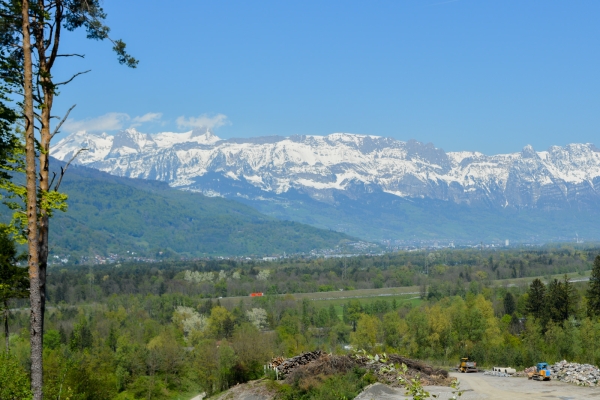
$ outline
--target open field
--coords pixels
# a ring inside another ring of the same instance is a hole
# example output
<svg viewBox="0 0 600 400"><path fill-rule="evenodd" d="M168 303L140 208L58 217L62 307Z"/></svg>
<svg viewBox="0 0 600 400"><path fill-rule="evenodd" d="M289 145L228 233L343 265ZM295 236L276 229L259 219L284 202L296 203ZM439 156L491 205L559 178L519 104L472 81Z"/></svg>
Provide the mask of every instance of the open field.
<svg viewBox="0 0 600 400"><path fill-rule="evenodd" d="M542 280L543 282L548 283L549 280L555 279L562 280L565 274L554 274L555 275L531 277L498 280L492 281L498 286L517 286L526 284L530 284L534 279L538 278ZM566 274L573 282L588 281L591 273L591 270L580 272L572 272Z"/></svg>
<svg viewBox="0 0 600 400"><path fill-rule="evenodd" d="M337 308L353 299L357 299L364 303L369 303L381 299L391 302L395 299L400 304L410 301L413 305L417 305L421 302L420 295L420 287L416 286L409 286L405 287L391 287L375 289L364 289L322 292L283 294L275 296L290 296L297 300L307 299L313 301L320 307L328 307L331 303ZM558 274L554 275L496 280L492 281L493 285L504 287L512 287L516 286L529 285L534 279L538 278L547 283L549 280L556 279L560 280L564 278L564 274ZM247 296L219 298L219 302L225 306L232 307L242 301L249 306L254 298ZM574 272L566 274L573 282L581 282L588 281L590 276L591 270L580 272Z"/></svg>

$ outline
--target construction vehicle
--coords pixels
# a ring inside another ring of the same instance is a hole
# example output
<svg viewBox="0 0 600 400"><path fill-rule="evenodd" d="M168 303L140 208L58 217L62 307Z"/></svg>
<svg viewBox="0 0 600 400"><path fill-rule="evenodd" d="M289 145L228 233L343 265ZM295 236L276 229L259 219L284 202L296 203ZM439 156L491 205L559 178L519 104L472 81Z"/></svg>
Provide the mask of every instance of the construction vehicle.
<svg viewBox="0 0 600 400"><path fill-rule="evenodd" d="M476 362L472 361L469 361L468 357L462 357L458 369L461 373L469 373L478 372L477 365L476 367Z"/></svg>
<svg viewBox="0 0 600 400"><path fill-rule="evenodd" d="M539 380L544 381L549 381L551 378L551 372L549 368L547 363L543 362L536 364L535 371L529 374L529 379Z"/></svg>

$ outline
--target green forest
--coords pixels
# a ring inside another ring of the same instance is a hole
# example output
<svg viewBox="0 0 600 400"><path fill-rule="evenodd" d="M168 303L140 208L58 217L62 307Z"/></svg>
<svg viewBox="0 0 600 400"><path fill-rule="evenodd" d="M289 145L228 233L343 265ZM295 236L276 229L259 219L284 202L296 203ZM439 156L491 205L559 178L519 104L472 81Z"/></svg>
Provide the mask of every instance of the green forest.
<svg viewBox="0 0 600 400"><path fill-rule="evenodd" d="M271 263L239 262L228 260L99 266L51 267L48 278L48 305L44 333L45 393L51 398L90 399L186 399L202 392L213 395L238 383L263 377L263 366L274 356L294 356L304 351L320 349L329 353L343 354L353 350L401 354L447 368L456 365L460 357L469 356L482 366L507 365L522 369L541 361L549 363L564 359L595 364L600 363L600 248L560 246L523 250L490 251L468 250L448 250L433 252L402 252L381 256L340 259L289 259ZM8 318L10 355L3 354L1 377L10 374L26 388L29 350L27 301L12 299ZM315 398L318 387L294 387L282 392L281 398ZM366 377L355 371L351 377L329 377L324 386L340 378L345 384L362 385ZM386 291L399 287L406 288L404 296L358 296L371 290ZM261 297L248 297L255 290L266 293Z"/></svg>
<svg viewBox="0 0 600 400"><path fill-rule="evenodd" d="M296 222L278 220L263 214L248 206L218 197L207 197L199 193L186 192L171 188L163 182L124 178L83 167L71 166L62 183L61 190L68 195L68 213L56 212L50 224L56 234L51 235L52 254L61 256L70 255L70 260L80 260L82 256L136 253L142 257L169 258L219 256L261 255L300 253L322 248L332 248L344 242L354 239L342 233L316 228ZM8 210L2 210L0 222L8 222L11 214ZM53 159L53 171L59 173L64 163Z"/></svg>

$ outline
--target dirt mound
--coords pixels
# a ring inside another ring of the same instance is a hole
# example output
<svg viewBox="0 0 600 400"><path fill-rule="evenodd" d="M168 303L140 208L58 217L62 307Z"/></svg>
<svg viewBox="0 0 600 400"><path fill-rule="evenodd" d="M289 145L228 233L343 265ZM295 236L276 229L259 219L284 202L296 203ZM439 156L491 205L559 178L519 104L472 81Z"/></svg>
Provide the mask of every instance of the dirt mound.
<svg viewBox="0 0 600 400"><path fill-rule="evenodd" d="M333 375L340 373L345 373L351 370L358 365L356 361L347 356L328 355L324 354L320 358L299 366L289 372L285 379L285 383L291 383L311 377Z"/></svg>
<svg viewBox="0 0 600 400"><path fill-rule="evenodd" d="M281 376L286 376L292 371L296 369L301 366L305 365L317 360L326 355L323 351L319 350L311 352L306 352L294 357L282 360L281 357L274 358L271 362L271 368L277 368L278 372Z"/></svg>
<svg viewBox="0 0 600 400"><path fill-rule="evenodd" d="M237 385L211 399L214 400L273 400L276 396L276 392L267 386L267 381L269 380L263 378L258 380L252 381L242 384Z"/></svg>
<svg viewBox="0 0 600 400"><path fill-rule="evenodd" d="M346 373L356 367L364 368L370 371L376 376L378 381L394 386L402 386L398 380L400 375L410 379L419 378L423 385L436 385L449 386L452 380L446 370L436 368L420 361L407 358L396 354L371 356L358 354L350 355L332 355L321 352L311 352L283 361L279 361L278 371L288 384L308 379L312 377L320 377ZM404 373L401 368L402 363L408 368Z"/></svg>

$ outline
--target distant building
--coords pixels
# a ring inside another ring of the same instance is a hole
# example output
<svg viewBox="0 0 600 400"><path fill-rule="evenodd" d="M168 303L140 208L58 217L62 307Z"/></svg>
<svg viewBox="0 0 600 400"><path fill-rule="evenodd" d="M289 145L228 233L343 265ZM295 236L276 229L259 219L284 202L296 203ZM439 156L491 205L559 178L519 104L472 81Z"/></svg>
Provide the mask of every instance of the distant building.
<svg viewBox="0 0 600 400"><path fill-rule="evenodd" d="M507 238L505 241L505 246L508 247L509 245L509 241Z"/></svg>

